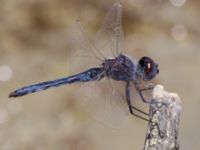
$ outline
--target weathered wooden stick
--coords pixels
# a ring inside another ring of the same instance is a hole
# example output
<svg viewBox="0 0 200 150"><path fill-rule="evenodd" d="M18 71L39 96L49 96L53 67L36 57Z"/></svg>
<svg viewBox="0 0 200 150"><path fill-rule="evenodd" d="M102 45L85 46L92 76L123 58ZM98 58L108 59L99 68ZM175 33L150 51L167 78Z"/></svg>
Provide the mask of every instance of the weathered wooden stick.
<svg viewBox="0 0 200 150"><path fill-rule="evenodd" d="M147 132L144 146L144 150L179 150L179 142L178 133L179 121L181 110L181 101L178 95L174 93L170 93L164 90L163 86L159 85L158 85L154 88L153 93L153 98L150 105L150 111L149 109L150 116L150 120L148 124Z"/></svg>

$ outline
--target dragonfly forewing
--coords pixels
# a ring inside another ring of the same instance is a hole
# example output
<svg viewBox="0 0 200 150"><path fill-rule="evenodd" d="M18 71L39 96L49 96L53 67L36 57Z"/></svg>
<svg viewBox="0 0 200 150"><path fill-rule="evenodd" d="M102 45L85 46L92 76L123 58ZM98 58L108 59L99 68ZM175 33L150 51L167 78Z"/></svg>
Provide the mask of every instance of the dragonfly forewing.
<svg viewBox="0 0 200 150"><path fill-rule="evenodd" d="M91 40L86 31L82 25L80 21L76 21L70 29L69 34L69 40L70 38L69 47L70 49L68 65L70 74L74 74L78 72L80 72L89 68L97 67L100 66L103 60L102 56L100 55L98 51L95 47Z"/></svg>
<svg viewBox="0 0 200 150"><path fill-rule="evenodd" d="M122 6L121 4L117 2L111 7L106 16L101 27L97 33L95 39L94 38L94 43L97 49L99 49L104 56L109 57L115 57L119 55L122 51L124 48L124 36L122 28Z"/></svg>

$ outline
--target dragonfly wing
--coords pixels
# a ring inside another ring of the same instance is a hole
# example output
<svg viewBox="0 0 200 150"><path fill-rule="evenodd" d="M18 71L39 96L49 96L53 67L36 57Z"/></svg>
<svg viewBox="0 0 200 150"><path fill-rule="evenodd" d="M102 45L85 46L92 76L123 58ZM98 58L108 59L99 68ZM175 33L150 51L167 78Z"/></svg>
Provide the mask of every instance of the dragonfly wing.
<svg viewBox="0 0 200 150"><path fill-rule="evenodd" d="M101 51L102 55L106 57L110 56L115 57L119 55L122 51L124 47L124 36L122 28L122 22L121 24L122 18L122 5L118 2L116 2L110 9L107 14L99 31L98 31L94 40L95 45L98 50Z"/></svg>
<svg viewBox="0 0 200 150"><path fill-rule="evenodd" d="M90 68L97 67L102 63L102 60L98 54L98 53L89 37L86 32L86 31L79 20L77 20L73 25L73 27L71 27L68 36L69 34L69 47L70 51L68 59L69 61L69 70L71 74L74 74Z"/></svg>
<svg viewBox="0 0 200 150"><path fill-rule="evenodd" d="M102 80L94 82L89 83L85 83L81 88L79 92L79 96L81 92L83 95L80 99L81 106L83 106L86 111L96 120L111 128L120 128L124 126L126 122L129 112L127 104L125 98L124 100L125 95L124 97L125 84L122 82L118 82L107 79L102 79ZM115 88L120 86L120 90Z"/></svg>
<svg viewBox="0 0 200 150"><path fill-rule="evenodd" d="M101 64L106 58L111 57L116 57L123 50L124 44L124 37L121 24L122 12L122 7L120 3L115 3L108 12L108 13L99 31L98 31L94 40L91 40L88 35L86 31L79 20L75 23L69 32L69 47L71 51L70 53L69 62L69 71L72 73L76 73L85 69L91 68L94 67L98 67L95 65L101 65Z"/></svg>

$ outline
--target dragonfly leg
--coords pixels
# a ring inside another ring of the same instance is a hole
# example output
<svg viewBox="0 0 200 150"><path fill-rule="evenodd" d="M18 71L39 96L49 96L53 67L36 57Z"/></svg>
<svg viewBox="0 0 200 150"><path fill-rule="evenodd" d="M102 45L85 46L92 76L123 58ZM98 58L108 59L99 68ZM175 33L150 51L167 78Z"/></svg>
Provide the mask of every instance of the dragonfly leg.
<svg viewBox="0 0 200 150"><path fill-rule="evenodd" d="M152 83L147 85L144 87L139 89L143 92L144 91L153 90L153 89L155 86L156 85Z"/></svg>
<svg viewBox="0 0 200 150"><path fill-rule="evenodd" d="M141 110L132 105L131 104L131 108L147 116L149 116L149 114L148 113Z"/></svg>
<svg viewBox="0 0 200 150"><path fill-rule="evenodd" d="M130 92L130 82L127 82L126 85L126 96L127 102L129 109L130 113L136 117L137 117L148 122L149 120L135 113L133 110L135 110L147 116L149 116L149 114L145 112L144 112L141 110L131 105Z"/></svg>
<svg viewBox="0 0 200 150"><path fill-rule="evenodd" d="M135 87L137 91L138 92L140 97L144 103L150 103L150 101L145 99L143 93L145 91L152 90L154 87L154 85L151 85L147 87L141 88L139 84L140 83L135 83Z"/></svg>

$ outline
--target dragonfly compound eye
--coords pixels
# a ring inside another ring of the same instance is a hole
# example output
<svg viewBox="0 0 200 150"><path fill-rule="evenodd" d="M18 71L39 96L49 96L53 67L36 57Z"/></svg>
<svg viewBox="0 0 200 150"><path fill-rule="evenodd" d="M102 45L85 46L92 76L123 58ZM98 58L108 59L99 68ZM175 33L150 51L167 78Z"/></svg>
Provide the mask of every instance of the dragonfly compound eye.
<svg viewBox="0 0 200 150"><path fill-rule="evenodd" d="M142 74L141 74L144 80L149 80L153 79L156 75L157 74L159 73L158 66L150 57L142 57L139 62L139 65L141 72L142 70Z"/></svg>

